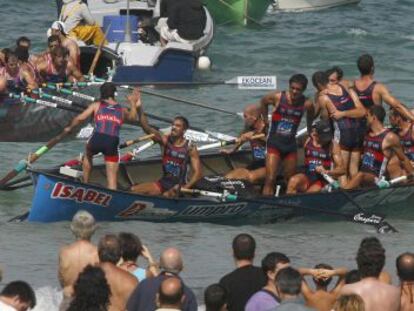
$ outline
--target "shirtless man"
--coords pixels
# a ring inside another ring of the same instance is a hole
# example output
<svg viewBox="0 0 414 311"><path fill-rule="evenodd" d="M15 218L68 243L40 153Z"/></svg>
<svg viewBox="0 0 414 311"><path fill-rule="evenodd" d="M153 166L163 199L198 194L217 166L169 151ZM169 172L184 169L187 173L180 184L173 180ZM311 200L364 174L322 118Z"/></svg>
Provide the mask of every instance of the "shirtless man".
<svg viewBox="0 0 414 311"><path fill-rule="evenodd" d="M26 66L22 66L16 54L11 52L6 55L5 59L6 63L5 67L0 68L0 79L3 79L7 81L7 89L0 89L0 93L7 92L14 92L16 93L25 92L27 88L35 89L38 85L37 86L36 80L33 74Z"/></svg>
<svg viewBox="0 0 414 311"><path fill-rule="evenodd" d="M178 116L174 118L171 128L171 134L165 135L159 131L149 126L145 112L144 114L141 99L137 103L138 116L141 126L146 133L155 135L153 140L161 146L163 155L162 160L163 176L157 182L148 182L139 184L132 186L131 190L137 193L151 195L163 195L169 197L176 196L180 187L183 189L191 189L202 176L202 170L199 155L196 146L185 139L184 135L189 126L188 120L182 116ZM191 176L187 182L187 164L191 164L192 172Z"/></svg>
<svg viewBox="0 0 414 311"><path fill-rule="evenodd" d="M374 105L380 105L384 102L401 114L403 117L412 122L414 121L414 114L409 109L393 96L385 85L376 81L375 80L374 75L375 69L373 57L367 53L359 57L357 63L358 68L361 75L360 78L354 81L354 89L363 105L367 109Z"/></svg>
<svg viewBox="0 0 414 311"><path fill-rule="evenodd" d="M401 288L401 307L400 311L414 311L414 287L413 289L414 283L414 254L409 252L401 254L396 260L397 273L400 280Z"/></svg>
<svg viewBox="0 0 414 311"><path fill-rule="evenodd" d="M63 304L69 303L73 293L73 287L79 275L87 265L96 265L99 261L98 256L97 247L90 242L90 240L97 227L94 219L92 215L86 211L80 210L74 216L70 228L76 239L74 243L61 248L59 254L59 259L58 278L63 289L64 300Z"/></svg>
<svg viewBox="0 0 414 311"><path fill-rule="evenodd" d="M333 121L334 127L334 136L336 141L340 145L343 163L347 173L340 181L345 184L347 176L354 176L358 171L362 145L365 132L365 128L363 125L363 118L365 114L365 110L354 91L347 89L340 84L329 84L328 75L324 72L316 72L312 78L313 84L318 91L317 100L320 110L320 118L325 120L329 119Z"/></svg>
<svg viewBox="0 0 414 311"><path fill-rule="evenodd" d="M98 252L100 264L99 264L105 273L106 278L111 289L110 305L109 306L108 311L122 311L126 310L126 305L129 297L138 284L137 278L130 273L116 266L121 259L121 250L119 241L116 235L108 234L100 239L98 246Z"/></svg>
<svg viewBox="0 0 414 311"><path fill-rule="evenodd" d="M326 174L333 177L337 177L342 176L345 172L340 147L333 139L333 135L330 122L327 120L317 120L312 126L312 131L304 146L305 160L305 172L294 175L289 181L288 186L287 193L290 194L301 192L320 192L327 183L321 174Z"/></svg>
<svg viewBox="0 0 414 311"><path fill-rule="evenodd" d="M343 287L340 292L340 295L357 294L363 299L366 311L396 311L400 310L400 289L392 285L386 284L378 280L378 278L385 263L385 251L380 242L377 238L372 237L370 238L366 238L362 241L358 251L356 259L359 272L361 276L361 281L352 284L348 284Z"/></svg>
<svg viewBox="0 0 414 311"><path fill-rule="evenodd" d="M345 276L347 272L347 269L343 268L334 269L330 266L326 264L318 264L312 269L297 269L303 277L307 275L312 276L317 290L311 290L304 277L302 283L302 292L305 298L307 306L320 311L330 311L339 295L339 292L344 285ZM334 276L338 276L338 279L335 285L332 289L328 290L328 287Z"/></svg>
<svg viewBox="0 0 414 311"><path fill-rule="evenodd" d="M260 181L264 180L266 172L265 162L266 156L266 139L265 135L266 131L266 124L261 116L261 110L259 106L255 104L247 106L244 110L243 114L245 122L245 129L238 139L238 143L231 150L223 150L222 152L226 154L230 154L238 150L244 143L249 142L251 146L252 156L252 162L245 168L236 168L225 175L226 178L231 179L242 179L247 180L252 183L256 183ZM262 134L264 137L252 139L251 137Z"/></svg>
<svg viewBox="0 0 414 311"><path fill-rule="evenodd" d="M36 64L36 69L42 79L44 83L63 83L69 81L73 82L76 81L84 81L84 78L82 74L76 67L68 57L68 50L61 46L62 47L57 47L50 52L52 53L45 55L47 56Z"/></svg>
<svg viewBox="0 0 414 311"><path fill-rule="evenodd" d="M363 185L373 186L386 175L388 162L391 157L395 155L401 163L408 177L411 177L414 172L414 169L406 155L405 155L398 136L388 129L384 128L383 123L385 116L385 111L383 107L378 105L372 105L367 112L367 123L370 131L366 136L364 142L364 150L362 158L362 164L359 172L348 181L344 186L345 189L353 189Z"/></svg>
<svg viewBox="0 0 414 311"><path fill-rule="evenodd" d="M268 110L269 106L274 106L272 114L272 118L267 140L266 169L266 173L265 184L263 190L263 195L274 195L275 184L280 165L284 168L284 177L286 181L295 173L297 164L297 152L296 135L304 112L306 111L307 115L307 125L308 131L310 134L314 113L313 103L302 94L307 88L308 79L302 74L296 74L291 77L289 81L289 91L275 92L269 93L261 99L261 103L262 117L267 125L268 119Z"/></svg>
<svg viewBox="0 0 414 311"><path fill-rule="evenodd" d="M64 23L60 21L56 21L52 24L51 29L51 34L53 35L57 35L60 39L62 46L66 48L69 52L69 58L70 60L77 69L80 70L80 50L78 45L76 41L68 36L68 34L65 29Z"/></svg>

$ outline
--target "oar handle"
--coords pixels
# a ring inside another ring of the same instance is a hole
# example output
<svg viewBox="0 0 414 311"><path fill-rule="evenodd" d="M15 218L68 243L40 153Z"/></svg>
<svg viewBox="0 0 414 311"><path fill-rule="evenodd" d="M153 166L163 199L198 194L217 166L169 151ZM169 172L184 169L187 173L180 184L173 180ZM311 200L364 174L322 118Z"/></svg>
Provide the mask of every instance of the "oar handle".
<svg viewBox="0 0 414 311"><path fill-rule="evenodd" d="M156 135L152 134L147 135L143 136L142 136L136 139L126 141L119 146L121 149L132 145L136 143L150 139L154 137Z"/></svg>

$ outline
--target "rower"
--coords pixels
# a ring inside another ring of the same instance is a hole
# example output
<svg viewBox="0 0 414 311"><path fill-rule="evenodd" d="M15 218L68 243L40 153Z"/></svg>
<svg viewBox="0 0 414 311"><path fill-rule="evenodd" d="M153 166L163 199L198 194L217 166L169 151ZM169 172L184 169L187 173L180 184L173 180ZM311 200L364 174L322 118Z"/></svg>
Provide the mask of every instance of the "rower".
<svg viewBox="0 0 414 311"><path fill-rule="evenodd" d="M389 129L384 128L383 123L386 114L384 108L379 105L372 105L367 112L367 123L370 131L366 136L364 142L364 152L362 158L362 163L360 171L345 184L345 189L352 189L364 185L374 185L385 177L387 170L387 162L393 155L397 156L408 176L412 176L414 169L406 155L405 155L398 136Z"/></svg>
<svg viewBox="0 0 414 311"><path fill-rule="evenodd" d="M47 42L47 50L35 56L36 58L35 64L36 64L51 57L51 53L53 49L57 48L62 46L59 36L55 35L52 35L48 37Z"/></svg>
<svg viewBox="0 0 414 311"><path fill-rule="evenodd" d="M78 45L76 41L68 36L68 32L66 31L64 23L60 21L56 21L52 24L51 29L51 34L53 35L57 35L60 39L62 46L66 48L69 52L69 57L73 64L80 70L80 50Z"/></svg>
<svg viewBox="0 0 414 311"><path fill-rule="evenodd" d="M263 120L267 123L268 117L268 108L270 105L274 106L272 114L272 118L269 133L267 139L266 172L265 184L263 190L263 195L273 195L277 176L281 162L284 169L284 177L287 182L295 172L297 164L297 151L296 134L301 121L302 115L306 109L307 115L307 119L308 133L310 130L314 115L314 108L311 101L302 94L307 88L308 79L302 74L296 74L291 77L289 81L289 91L275 92L269 93L261 99L261 107Z"/></svg>
<svg viewBox="0 0 414 311"><path fill-rule="evenodd" d="M333 139L333 133L330 122L329 120L318 120L313 124L311 133L304 146L305 161L305 173L300 173L295 175L289 180L287 192L288 194L308 192L319 192L327 185L327 181L324 180L321 174L326 174L332 177L339 177L344 174L346 170L343 164L341 152L339 145Z"/></svg>
<svg viewBox="0 0 414 311"><path fill-rule="evenodd" d="M149 195L163 195L169 197L176 196L179 189L191 189L202 176L202 170L199 155L196 146L187 141L184 136L185 132L188 128L189 124L186 118L182 116L175 117L171 126L171 132L168 136L148 125L147 118L143 110L142 103L140 100L137 105L139 121L144 131L148 134L154 134L153 140L161 146L162 150L162 162L163 176L157 182L148 182L139 184L132 186L131 190L137 193ZM191 176L187 182L187 164L191 163L192 172Z"/></svg>
<svg viewBox="0 0 414 311"><path fill-rule="evenodd" d="M7 89L0 90L0 92L12 92L17 93L26 91L27 88L37 88L37 84L31 72L25 67L21 66L17 56L14 52L10 52L5 56L6 66L1 68L0 69L0 76L7 81Z"/></svg>
<svg viewBox="0 0 414 311"><path fill-rule="evenodd" d="M86 45L94 45L99 46L101 42L105 40L105 36L100 27L95 21L87 5L84 1L76 0L65 0L60 12L59 16L59 20L64 23L65 29L69 35L81 41L85 42Z"/></svg>
<svg viewBox="0 0 414 311"><path fill-rule="evenodd" d="M100 101L92 103L86 110L73 119L71 123L63 130L69 133L76 127L89 118L94 116L95 124L93 133L86 146L86 152L83 161L83 182L88 183L93 164L92 159L94 155L102 152L105 160L107 177L107 185L109 189L117 189L117 174L119 166L119 133L124 120L136 121L137 113L137 105L140 99L140 92L136 89L127 97L130 103L130 110L122 108L120 104L116 102L115 98L116 94L116 86L110 82L106 82L100 88Z"/></svg>
<svg viewBox="0 0 414 311"><path fill-rule="evenodd" d="M255 104L246 106L243 113L245 124L245 131L238 137L238 142L231 150L223 150L222 152L226 154L230 154L238 150L246 141L250 142L252 154L252 162L245 168L236 168L225 175L225 178L232 179L240 179L247 180L252 183L256 183L265 179L266 169L265 161L266 159L266 139L264 135L260 138L251 139L254 136L262 134L266 134L266 124L261 116L261 110L259 106Z"/></svg>
<svg viewBox="0 0 414 311"><path fill-rule="evenodd" d="M414 124L410 121L401 115L397 110L392 108L390 109L389 120L391 125L398 135L405 154L412 164L414 164L414 135L413 128ZM390 159L388 166L388 172L391 179L401 176L406 174L402 168L399 159L395 156Z"/></svg>
<svg viewBox="0 0 414 311"><path fill-rule="evenodd" d="M20 69L26 77L25 79L27 82L27 88L31 89L32 90L38 88L39 76L34 65L29 61L29 55L28 50L27 48L18 46L15 50L15 53L19 61L20 67Z"/></svg>
<svg viewBox="0 0 414 311"><path fill-rule="evenodd" d="M55 83L61 83L69 81L84 81L84 78L82 74L68 58L68 52L66 48L62 47L58 47L51 51L51 53L46 55L46 58L42 60L37 64L36 68L38 72L42 78L43 82L48 83L48 82Z"/></svg>
<svg viewBox="0 0 414 311"><path fill-rule="evenodd" d="M372 56L368 54L363 54L358 59L357 64L360 74L360 78L354 81L354 89L363 105L367 109L374 105L380 105L384 102L396 110L407 119L413 122L414 120L414 115L409 109L393 96L385 85L376 81L374 77L375 68L374 64L374 60Z"/></svg>
<svg viewBox="0 0 414 311"><path fill-rule="evenodd" d="M340 147L344 165L347 169L346 175L353 176L358 172L360 157L365 131L363 124L363 118L365 114L365 110L354 91L351 89L346 89L342 84L333 84L329 85L328 75L324 72L315 72L312 78L315 88L319 91L318 102L320 106L320 115L321 119L331 119L334 125L334 136ZM345 182L346 176L341 179L341 183Z"/></svg>
<svg viewBox="0 0 414 311"><path fill-rule="evenodd" d="M342 78L344 74L343 71L339 66L333 66L333 67L327 70L326 72L328 76L328 80L330 85L342 84L344 87L349 88L351 85L351 81Z"/></svg>

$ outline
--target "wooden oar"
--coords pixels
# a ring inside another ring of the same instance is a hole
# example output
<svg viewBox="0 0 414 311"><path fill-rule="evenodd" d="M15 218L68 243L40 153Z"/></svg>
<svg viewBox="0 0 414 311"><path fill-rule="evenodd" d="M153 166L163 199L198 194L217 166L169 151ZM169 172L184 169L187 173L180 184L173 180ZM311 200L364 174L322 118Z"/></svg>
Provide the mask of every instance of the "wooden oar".
<svg viewBox="0 0 414 311"><path fill-rule="evenodd" d="M211 149L218 148L226 146L233 145L239 142L240 140L241 139L237 138L230 141L221 141L205 145L201 146L197 148L198 150L199 151ZM265 134L263 133L261 134L253 135L251 139L252 140L261 138L265 137Z"/></svg>
<svg viewBox="0 0 414 311"><path fill-rule="evenodd" d="M109 24L104 34L104 37L99 46L95 54L91 65L89 69L88 74L89 76L93 75L95 69L99 59L102 52L102 49L106 41L107 36L111 27L112 23L109 23Z"/></svg>
<svg viewBox="0 0 414 311"><path fill-rule="evenodd" d="M2 187L10 180L26 169L28 165L36 161L43 155L46 153L67 136L69 135L69 132L64 131L50 140L44 145L41 147L34 153L30 155L28 160L24 159L20 160L13 170L7 173L7 175L3 177L0 181L0 188Z"/></svg>
<svg viewBox="0 0 414 311"><path fill-rule="evenodd" d="M359 212L354 215L354 221L361 221L365 223L370 223L374 225L379 233L398 232L398 230L387 222L385 221L383 216L374 213L370 213L365 210L361 205L357 203L351 195L346 191L340 188L337 183L332 177L327 174L321 174L325 180L342 194L356 207Z"/></svg>

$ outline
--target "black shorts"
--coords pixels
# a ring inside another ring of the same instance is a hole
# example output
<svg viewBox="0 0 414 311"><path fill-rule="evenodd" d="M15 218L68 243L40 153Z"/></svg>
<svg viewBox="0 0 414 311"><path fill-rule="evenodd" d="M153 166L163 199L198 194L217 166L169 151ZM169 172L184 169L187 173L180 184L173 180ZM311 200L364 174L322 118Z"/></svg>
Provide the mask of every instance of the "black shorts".
<svg viewBox="0 0 414 311"><path fill-rule="evenodd" d="M158 180L156 183L159 188L161 193L163 193L171 189L175 186L179 184L178 180L175 178L167 176L165 176Z"/></svg>
<svg viewBox="0 0 414 311"><path fill-rule="evenodd" d="M351 151L363 150L362 149L366 131L363 127L358 127L354 128L350 128L345 130L340 130L339 143L340 146L342 150Z"/></svg>
<svg viewBox="0 0 414 311"><path fill-rule="evenodd" d="M105 161L110 162L119 162L119 137L113 136L108 135L100 133L94 133L87 143L87 149L89 154L93 155L101 153L105 156Z"/></svg>
<svg viewBox="0 0 414 311"><path fill-rule="evenodd" d="M265 167L266 166L266 162L264 158L263 160L256 160L251 162L246 168L246 169L250 170L254 170Z"/></svg>

